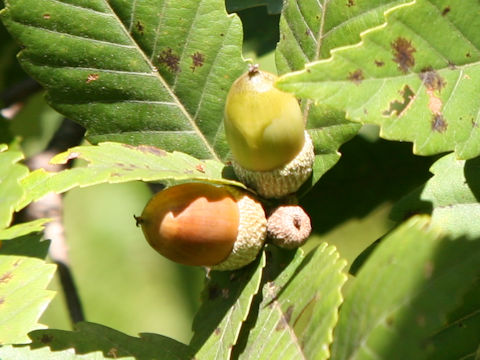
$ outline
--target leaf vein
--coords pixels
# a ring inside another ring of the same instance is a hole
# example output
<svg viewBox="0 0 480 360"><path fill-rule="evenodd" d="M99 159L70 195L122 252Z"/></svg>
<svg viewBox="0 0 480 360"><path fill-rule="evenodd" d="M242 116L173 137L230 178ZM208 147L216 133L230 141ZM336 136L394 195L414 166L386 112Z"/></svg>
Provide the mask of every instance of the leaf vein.
<svg viewBox="0 0 480 360"><path fill-rule="evenodd" d="M189 122L208 151L214 159L220 161L220 160L214 150L211 146L206 139L204 135L200 130L188 111L180 100L175 93L174 90L158 72L155 72L156 76L175 102L176 102L179 108L185 117ZM150 60L147 55L139 45L135 41L131 35L127 30L125 26L119 17L115 13L113 9L107 0L104 0L105 4L110 8L111 12L115 15L119 22L122 26L125 33L138 50L138 51L143 57L145 61L150 67L150 68L155 69L155 67Z"/></svg>
<svg viewBox="0 0 480 360"><path fill-rule="evenodd" d="M67 7L69 7L79 9L90 12L100 15L108 16L112 16L111 14L103 12L90 8L74 4L68 3L58 0L48 0L52 2L61 4Z"/></svg>

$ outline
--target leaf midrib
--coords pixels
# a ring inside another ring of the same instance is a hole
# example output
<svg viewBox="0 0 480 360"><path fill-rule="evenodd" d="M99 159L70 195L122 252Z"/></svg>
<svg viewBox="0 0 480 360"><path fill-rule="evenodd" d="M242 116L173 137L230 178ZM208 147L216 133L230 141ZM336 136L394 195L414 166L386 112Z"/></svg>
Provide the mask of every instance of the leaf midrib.
<svg viewBox="0 0 480 360"><path fill-rule="evenodd" d="M138 45L129 32L125 25L117 15L107 0L104 0L104 2L120 25L123 30L130 41L141 55L144 60L149 66L152 72L162 84L191 125L194 130L200 138L209 152L216 161L221 161L197 125L192 117L168 84L159 73L158 71L154 71L155 67L147 56L144 52Z"/></svg>

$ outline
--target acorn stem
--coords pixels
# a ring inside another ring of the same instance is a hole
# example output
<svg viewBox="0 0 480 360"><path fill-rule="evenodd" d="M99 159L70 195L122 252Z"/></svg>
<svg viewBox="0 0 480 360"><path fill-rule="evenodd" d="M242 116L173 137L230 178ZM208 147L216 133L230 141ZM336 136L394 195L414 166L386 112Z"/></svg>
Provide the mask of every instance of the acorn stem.
<svg viewBox="0 0 480 360"><path fill-rule="evenodd" d="M144 219L140 216L133 215L134 218L136 222L136 227L140 227L142 223L143 224L144 223Z"/></svg>

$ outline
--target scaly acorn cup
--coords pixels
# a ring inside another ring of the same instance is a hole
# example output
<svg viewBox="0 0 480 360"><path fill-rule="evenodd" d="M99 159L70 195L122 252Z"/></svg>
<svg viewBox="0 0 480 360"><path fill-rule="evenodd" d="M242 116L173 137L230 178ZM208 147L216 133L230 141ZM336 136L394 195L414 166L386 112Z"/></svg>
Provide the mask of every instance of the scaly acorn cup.
<svg viewBox="0 0 480 360"><path fill-rule="evenodd" d="M204 183L187 183L167 188L154 195L148 203L140 217L136 217L137 223L141 225L144 234L149 244L162 255L171 260L185 265L202 266L209 267L214 270L232 270L240 268L253 261L262 247L266 238L266 218L262 205L245 192L229 186L223 186Z"/></svg>
<svg viewBox="0 0 480 360"><path fill-rule="evenodd" d="M244 183L256 190L258 194L266 198L280 198L297 191L300 187L311 174L314 157L313 143L305 129L302 113L297 99L291 94L283 92L274 87L276 76L267 72L260 71L257 67L252 66L249 71L237 79L233 84L226 98L224 123L227 141L230 147L234 159L233 168L238 178Z"/></svg>

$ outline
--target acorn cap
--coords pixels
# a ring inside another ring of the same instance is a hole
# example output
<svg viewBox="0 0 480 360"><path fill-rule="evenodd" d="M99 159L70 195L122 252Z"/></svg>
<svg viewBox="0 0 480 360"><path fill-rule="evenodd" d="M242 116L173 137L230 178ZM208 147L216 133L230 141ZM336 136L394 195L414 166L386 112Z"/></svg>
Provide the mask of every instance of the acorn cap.
<svg viewBox="0 0 480 360"><path fill-rule="evenodd" d="M305 130L305 139L304 146L295 158L283 166L270 171L255 171L249 170L243 167L236 161L232 161L234 171L239 180L257 192L261 196L265 198L282 198L289 194L296 192L312 173L312 168L315 157L313 144L309 134Z"/></svg>
<svg viewBox="0 0 480 360"><path fill-rule="evenodd" d="M267 232L267 222L264 210L261 204L245 192L229 186L229 190L237 200L240 215L239 224L237 237L232 250L227 258L219 264L212 266L212 270L234 270L245 266L253 261L257 256L265 241Z"/></svg>
<svg viewBox="0 0 480 360"><path fill-rule="evenodd" d="M267 235L269 240L277 246L287 249L294 249L304 244L308 238L311 232L311 223L310 218L300 206L294 205L283 205L276 208L268 218L267 229Z"/></svg>

